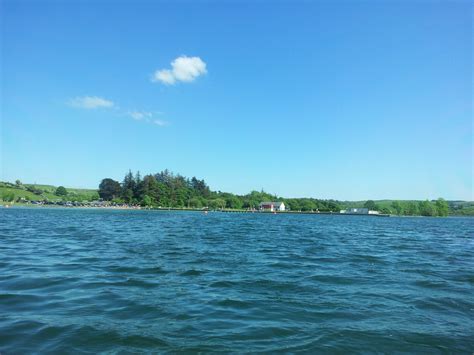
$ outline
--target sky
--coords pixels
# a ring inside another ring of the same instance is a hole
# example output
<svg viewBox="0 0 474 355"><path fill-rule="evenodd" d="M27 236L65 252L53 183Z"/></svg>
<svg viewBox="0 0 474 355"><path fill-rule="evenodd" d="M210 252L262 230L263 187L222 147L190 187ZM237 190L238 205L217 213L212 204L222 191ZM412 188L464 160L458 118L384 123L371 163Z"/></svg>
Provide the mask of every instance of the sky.
<svg viewBox="0 0 474 355"><path fill-rule="evenodd" d="M96 189L102 178L121 180L129 169L146 174L168 169L185 176L203 178L212 189L242 194L261 189L278 196L352 200L381 199L450 199L473 200L473 111L472 4L468 1L198 1L40 1L5 0L1 2L1 180Z"/></svg>

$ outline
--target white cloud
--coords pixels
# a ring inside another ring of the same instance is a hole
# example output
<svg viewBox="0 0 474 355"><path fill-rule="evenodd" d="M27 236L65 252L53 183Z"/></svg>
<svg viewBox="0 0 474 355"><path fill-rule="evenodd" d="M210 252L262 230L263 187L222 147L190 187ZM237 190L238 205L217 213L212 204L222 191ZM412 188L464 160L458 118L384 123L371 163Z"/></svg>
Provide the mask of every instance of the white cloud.
<svg viewBox="0 0 474 355"><path fill-rule="evenodd" d="M176 78L171 70L169 70L163 69L165 70L160 70L155 72L154 76L151 81L157 82L155 81L160 81L166 84L172 85L176 83Z"/></svg>
<svg viewBox="0 0 474 355"><path fill-rule="evenodd" d="M154 124L160 126L164 126L168 125L168 122L161 119L159 119L155 118L155 115L159 115L163 113L161 112L150 112L134 110L135 111L130 111L126 114L135 120L140 121L147 123Z"/></svg>
<svg viewBox="0 0 474 355"><path fill-rule="evenodd" d="M152 78L153 83L158 81L168 85L173 85L177 82L193 82L197 77L207 74L206 63L198 57L194 57L180 56L171 62L171 69L165 69L157 70L154 74Z"/></svg>
<svg viewBox="0 0 474 355"><path fill-rule="evenodd" d="M76 97L70 100L69 99L69 104L73 107L86 109L109 108L110 108L114 107L114 103L111 101L100 97L94 96L86 96L82 97Z"/></svg>
<svg viewBox="0 0 474 355"><path fill-rule="evenodd" d="M131 111L127 113L127 114L134 119L139 121L142 120L147 120L152 117L153 114L149 112L139 111Z"/></svg>
<svg viewBox="0 0 474 355"><path fill-rule="evenodd" d="M151 112L140 110L133 110L127 111L123 110L112 102L103 98L98 97L86 96L83 97L76 97L68 101L68 104L73 107L85 109L110 108L113 108L115 113L121 116L126 116L130 117L135 120L150 124L161 126L166 126L170 123L162 119L155 117L163 114L163 112L155 111Z"/></svg>
<svg viewBox="0 0 474 355"><path fill-rule="evenodd" d="M167 123L169 122L158 119L155 119L154 121L153 119L153 123L156 125L161 126L165 126L169 124Z"/></svg>

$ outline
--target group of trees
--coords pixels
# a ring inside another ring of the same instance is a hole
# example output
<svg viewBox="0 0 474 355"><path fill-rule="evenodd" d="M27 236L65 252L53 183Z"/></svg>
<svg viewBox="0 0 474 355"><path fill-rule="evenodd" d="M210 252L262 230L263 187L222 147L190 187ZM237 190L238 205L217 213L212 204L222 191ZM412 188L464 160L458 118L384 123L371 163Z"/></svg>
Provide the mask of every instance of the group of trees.
<svg viewBox="0 0 474 355"><path fill-rule="evenodd" d="M447 216L449 212L449 205L444 199L440 198L435 201L392 201L389 205L379 206L373 200L368 200L364 205L365 208L387 214L403 215L408 216Z"/></svg>
<svg viewBox="0 0 474 355"><path fill-rule="evenodd" d="M138 171L135 175L130 170L121 182L108 178L102 180L99 186L99 196L106 201L138 205L149 207L194 208L200 208L207 207L211 209L229 208L234 209L257 209L260 203L266 201L283 201L289 211L302 211L337 212L344 208L350 207L350 203L331 200L322 200L310 198L283 198L261 191L253 191L245 195L239 195L218 191L211 191L209 187L204 180L200 180L195 177L190 179L178 174L174 174L167 170L154 174L150 174L142 177ZM448 215L449 207L446 201L441 198L436 201L394 201L389 205L379 206L372 200L365 202L364 207L384 213L402 215L443 216Z"/></svg>
<svg viewBox="0 0 474 355"><path fill-rule="evenodd" d="M405 201L401 202L399 201L393 201L391 204L392 213L398 215L404 215L411 216L415 215L428 216L447 216L449 212L449 205L444 199L440 198L435 201Z"/></svg>
<svg viewBox="0 0 474 355"><path fill-rule="evenodd" d="M136 204L153 207L181 207L198 208L207 207L213 209L229 208L234 209L256 209L262 201L283 201L290 210L299 211L339 211L340 207L339 202L332 200L319 200L310 198L292 199L284 199L262 191L253 191L245 195L239 195L218 191L211 191L209 187L204 180L200 180L195 177L190 179L180 175L165 170L159 173L141 176L139 172L133 175L130 170L121 182L108 178L102 180L99 186L99 195L102 199L119 203Z"/></svg>
<svg viewBox="0 0 474 355"><path fill-rule="evenodd" d="M148 207L177 208L244 209L258 209L260 203L267 201L280 201L285 203L287 210L309 212L338 212L343 209L354 207L363 207L383 213L407 216L446 216L452 214L474 215L474 206L473 202L453 201L449 203L441 198L435 201L394 201L388 200L359 202L313 199L315 198L284 198L261 191L253 191L245 195L239 195L218 191L211 191L206 182L195 177L190 179L178 174L174 174L167 170L154 174L150 174L142 177L138 171L135 175L130 170L121 182L108 178L102 180L98 191L79 189L67 189L62 186L57 187L46 185L24 184L18 179L14 183L0 182L0 200L7 202L30 200L56 200L60 198L64 201L93 201L99 198L108 201Z"/></svg>
<svg viewBox="0 0 474 355"><path fill-rule="evenodd" d="M130 171L128 172L121 183L112 179L108 178L102 180L99 186L99 195L102 199L119 203L138 204L145 206L180 207L201 207L205 206L207 201L213 197L209 188L204 181L196 178L188 179L178 174L176 175L166 170L159 173L146 175L142 178L138 171L135 175Z"/></svg>

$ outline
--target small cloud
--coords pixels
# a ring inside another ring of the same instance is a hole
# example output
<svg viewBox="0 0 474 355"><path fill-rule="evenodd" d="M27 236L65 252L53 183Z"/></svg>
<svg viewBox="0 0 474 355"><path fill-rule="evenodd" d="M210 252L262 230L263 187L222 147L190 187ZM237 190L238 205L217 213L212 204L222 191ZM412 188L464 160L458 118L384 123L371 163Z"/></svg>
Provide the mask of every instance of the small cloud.
<svg viewBox="0 0 474 355"><path fill-rule="evenodd" d="M166 126L170 123L164 120L156 118L156 116L160 116L164 113L159 111L147 112L149 111L135 110L125 111L111 101L100 97L85 96L83 97L76 97L68 101L68 104L73 107L85 109L112 108L115 110L115 113L121 116L126 116L130 117L135 120L150 124L161 126Z"/></svg>
<svg viewBox="0 0 474 355"><path fill-rule="evenodd" d="M146 120L152 117L153 116L152 113L148 112L140 111L131 111L127 113L127 114L134 119L139 121L142 120Z"/></svg>
<svg viewBox="0 0 474 355"><path fill-rule="evenodd" d="M165 70L160 70L155 72L154 76L152 79L153 82L160 81L166 84L171 85L175 84L176 80L176 78L171 70L163 69Z"/></svg>
<svg viewBox="0 0 474 355"><path fill-rule="evenodd" d="M164 126L168 125L168 122L161 119L158 119L154 118L155 114L162 114L162 112L154 112L156 113L143 111L133 110L135 111L130 111L126 114L135 120L140 121L147 123L154 124L160 126Z"/></svg>
<svg viewBox="0 0 474 355"><path fill-rule="evenodd" d="M158 70L153 74L152 78L152 82L161 82L168 85L173 85L177 82L190 82L194 81L197 77L207 74L206 63L198 57L193 57L181 56L171 61L171 69L164 69Z"/></svg>
<svg viewBox="0 0 474 355"><path fill-rule="evenodd" d="M114 107L114 103L111 101L100 97L94 96L86 96L82 97L76 97L72 99L68 102L70 106L77 108L88 109L106 108L110 108Z"/></svg>
<svg viewBox="0 0 474 355"><path fill-rule="evenodd" d="M157 120L153 120L153 122L155 125L162 126L167 126L168 124L168 122L162 120L156 119Z"/></svg>

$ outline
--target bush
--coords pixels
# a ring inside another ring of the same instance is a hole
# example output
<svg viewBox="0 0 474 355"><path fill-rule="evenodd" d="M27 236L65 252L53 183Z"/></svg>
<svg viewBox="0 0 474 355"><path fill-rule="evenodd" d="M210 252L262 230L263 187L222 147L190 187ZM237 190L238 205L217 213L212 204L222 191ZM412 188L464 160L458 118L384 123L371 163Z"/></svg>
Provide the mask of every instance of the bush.
<svg viewBox="0 0 474 355"><path fill-rule="evenodd" d="M10 202L14 201L15 197L15 194L13 192L5 191L7 192L3 192L2 196L2 200L6 202Z"/></svg>
<svg viewBox="0 0 474 355"><path fill-rule="evenodd" d="M43 194L43 190L40 189L33 186L27 186L27 191L31 192L37 195L39 195Z"/></svg>
<svg viewBox="0 0 474 355"><path fill-rule="evenodd" d="M64 186L60 186L56 189L55 193L56 195L61 196L66 196L68 193L65 187Z"/></svg>

